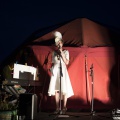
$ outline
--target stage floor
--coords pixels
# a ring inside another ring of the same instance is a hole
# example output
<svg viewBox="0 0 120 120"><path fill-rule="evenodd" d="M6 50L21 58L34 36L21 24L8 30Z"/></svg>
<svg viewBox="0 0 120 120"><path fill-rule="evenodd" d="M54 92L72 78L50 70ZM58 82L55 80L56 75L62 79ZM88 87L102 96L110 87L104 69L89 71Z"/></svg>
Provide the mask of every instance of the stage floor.
<svg viewBox="0 0 120 120"><path fill-rule="evenodd" d="M67 112L66 115L55 115L51 113L45 112L39 112L37 116L37 120L58 120L56 119L61 120L113 120L112 116L111 111L106 111L108 112L96 112L94 115L89 112Z"/></svg>

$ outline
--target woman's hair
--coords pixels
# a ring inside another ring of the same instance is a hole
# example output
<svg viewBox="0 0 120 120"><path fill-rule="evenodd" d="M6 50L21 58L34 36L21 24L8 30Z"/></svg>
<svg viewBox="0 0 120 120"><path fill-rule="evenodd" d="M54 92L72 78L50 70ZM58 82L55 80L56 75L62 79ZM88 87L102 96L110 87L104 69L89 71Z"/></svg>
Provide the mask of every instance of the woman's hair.
<svg viewBox="0 0 120 120"><path fill-rule="evenodd" d="M64 43L62 38L62 34L60 32L56 31L55 33L54 31L55 40L55 44L57 47L57 43L60 41L62 41L62 43Z"/></svg>

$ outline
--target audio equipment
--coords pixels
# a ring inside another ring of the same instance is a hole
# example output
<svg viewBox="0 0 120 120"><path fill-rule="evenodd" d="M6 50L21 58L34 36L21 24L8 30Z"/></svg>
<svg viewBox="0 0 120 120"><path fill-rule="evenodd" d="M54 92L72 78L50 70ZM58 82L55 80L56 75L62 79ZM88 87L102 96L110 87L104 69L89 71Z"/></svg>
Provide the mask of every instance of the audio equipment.
<svg viewBox="0 0 120 120"><path fill-rule="evenodd" d="M19 99L18 114L18 116L26 118L24 119L26 120L35 120L37 116L37 95L36 94L28 93L23 93L25 94L20 94Z"/></svg>

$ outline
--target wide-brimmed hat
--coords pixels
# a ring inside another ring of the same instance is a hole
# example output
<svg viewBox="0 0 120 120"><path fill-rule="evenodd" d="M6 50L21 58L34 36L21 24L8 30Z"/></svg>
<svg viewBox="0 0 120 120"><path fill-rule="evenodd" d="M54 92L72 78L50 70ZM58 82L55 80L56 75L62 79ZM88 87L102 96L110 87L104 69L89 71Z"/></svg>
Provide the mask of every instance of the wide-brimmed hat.
<svg viewBox="0 0 120 120"><path fill-rule="evenodd" d="M59 42L59 41L63 41L62 36L62 34L60 32L56 31L54 32L55 40L55 45L57 46Z"/></svg>

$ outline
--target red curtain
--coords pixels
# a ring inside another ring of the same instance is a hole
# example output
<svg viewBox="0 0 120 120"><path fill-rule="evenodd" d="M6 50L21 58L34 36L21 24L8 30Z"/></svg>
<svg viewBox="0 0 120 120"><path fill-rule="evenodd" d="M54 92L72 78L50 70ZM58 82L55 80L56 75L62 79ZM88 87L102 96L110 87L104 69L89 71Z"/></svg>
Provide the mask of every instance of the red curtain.
<svg viewBox="0 0 120 120"><path fill-rule="evenodd" d="M119 84L118 86L119 80L119 61L118 57L115 52L115 49L112 47L100 47L92 48L86 47L82 46L84 47L77 47L79 48L71 47L64 47L64 48L69 50L70 54L70 62L68 66L68 71L70 76L71 82L74 92L74 96L70 97L67 104L68 108L71 109L91 108L92 92L92 87L94 88L93 90L94 104L94 108L107 108L110 106L114 107L119 105L120 104L116 101L120 101L118 96L120 92L119 91ZM44 110L49 109L54 109L55 107L55 102L54 97L50 97L47 93L48 87L50 80L50 74L49 70L51 63L51 53L54 48L55 47L45 46L33 46L30 48L32 48L34 55L33 59L34 58L36 62L33 63L34 65L39 67L39 71L40 75L39 79L43 84L42 88L42 94L43 94L41 103L42 103L40 107ZM40 92L41 92L41 91L37 91Z"/></svg>

